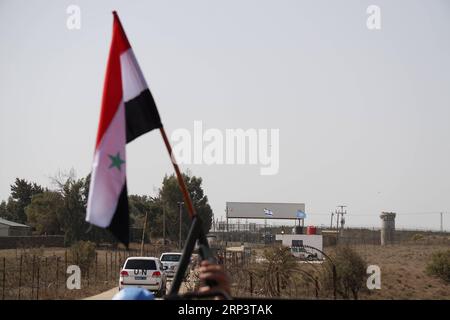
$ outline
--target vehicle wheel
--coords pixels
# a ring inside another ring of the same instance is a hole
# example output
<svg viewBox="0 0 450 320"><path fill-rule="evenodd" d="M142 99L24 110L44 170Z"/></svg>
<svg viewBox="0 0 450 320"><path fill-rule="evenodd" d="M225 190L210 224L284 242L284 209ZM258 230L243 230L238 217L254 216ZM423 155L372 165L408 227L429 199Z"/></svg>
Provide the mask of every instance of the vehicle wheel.
<svg viewBox="0 0 450 320"><path fill-rule="evenodd" d="M159 298L164 296L166 291L165 288L165 284L162 288L161 286L161 289L155 293L155 297L158 297Z"/></svg>

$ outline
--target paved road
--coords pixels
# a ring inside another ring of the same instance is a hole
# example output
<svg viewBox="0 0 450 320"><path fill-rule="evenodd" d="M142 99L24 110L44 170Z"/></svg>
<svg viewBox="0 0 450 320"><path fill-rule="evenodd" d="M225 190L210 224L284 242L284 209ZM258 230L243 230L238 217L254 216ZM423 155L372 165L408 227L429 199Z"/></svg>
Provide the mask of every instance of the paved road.
<svg viewBox="0 0 450 320"><path fill-rule="evenodd" d="M117 286L114 288L97 295L86 298L83 300L111 300L114 295L119 291Z"/></svg>
<svg viewBox="0 0 450 320"><path fill-rule="evenodd" d="M97 295L86 298L83 300L111 300L115 294L119 292L118 287L114 287L116 288L111 289ZM180 289L180 293L186 292L186 288L184 284L185 283L183 283ZM171 281L169 280L167 284L167 293L170 289Z"/></svg>

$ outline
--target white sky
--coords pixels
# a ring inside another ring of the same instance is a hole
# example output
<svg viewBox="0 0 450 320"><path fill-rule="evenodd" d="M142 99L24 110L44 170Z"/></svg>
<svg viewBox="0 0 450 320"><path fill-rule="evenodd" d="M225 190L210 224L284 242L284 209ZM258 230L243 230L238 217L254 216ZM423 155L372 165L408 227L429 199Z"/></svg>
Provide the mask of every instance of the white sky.
<svg viewBox="0 0 450 320"><path fill-rule="evenodd" d="M306 224L328 224L330 211L340 204L348 205L347 225L380 226L379 213L384 210L398 212L397 225L401 227L439 228L439 215L435 212L446 211L444 227L450 230L450 2L445 0L415 1L297 1L228 0L224 1L23 1L0 0L0 200L8 198L10 185L18 176L49 186L49 177L59 170L75 169L81 178L89 172L93 154L106 63L111 38L112 10L117 10L157 104L164 124L169 133L178 128L193 130L193 120L202 120L205 128L280 129L280 172L273 176L261 176L257 165L200 165L182 166L204 179L204 187L216 216L224 215L225 201L286 202L305 202L309 214ZM158 132L153 131L127 146L128 192L154 195L164 175L173 171ZM366 26L366 9L371 3L381 7L381 31L369 31ZM66 9L71 3L81 7L81 30L68 30Z"/></svg>

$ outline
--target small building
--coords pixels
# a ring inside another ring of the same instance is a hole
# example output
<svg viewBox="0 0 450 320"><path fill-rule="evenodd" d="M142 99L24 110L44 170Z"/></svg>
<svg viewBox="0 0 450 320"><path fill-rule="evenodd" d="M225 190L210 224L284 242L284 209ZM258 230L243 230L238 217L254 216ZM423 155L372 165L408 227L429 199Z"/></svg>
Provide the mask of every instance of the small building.
<svg viewBox="0 0 450 320"><path fill-rule="evenodd" d="M30 236L31 234L31 227L23 224L18 223L1 218L0 219L0 237L22 236Z"/></svg>

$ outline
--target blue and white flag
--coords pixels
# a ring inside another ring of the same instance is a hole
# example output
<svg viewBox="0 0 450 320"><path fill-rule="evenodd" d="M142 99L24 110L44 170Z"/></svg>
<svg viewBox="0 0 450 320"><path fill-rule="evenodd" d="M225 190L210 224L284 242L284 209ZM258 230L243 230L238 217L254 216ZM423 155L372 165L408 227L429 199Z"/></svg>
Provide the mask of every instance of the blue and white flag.
<svg viewBox="0 0 450 320"><path fill-rule="evenodd" d="M267 216L273 216L273 212L270 210L266 208L264 208L264 214Z"/></svg>
<svg viewBox="0 0 450 320"><path fill-rule="evenodd" d="M298 210L296 216L298 219L305 219L306 217L306 213L300 210Z"/></svg>

